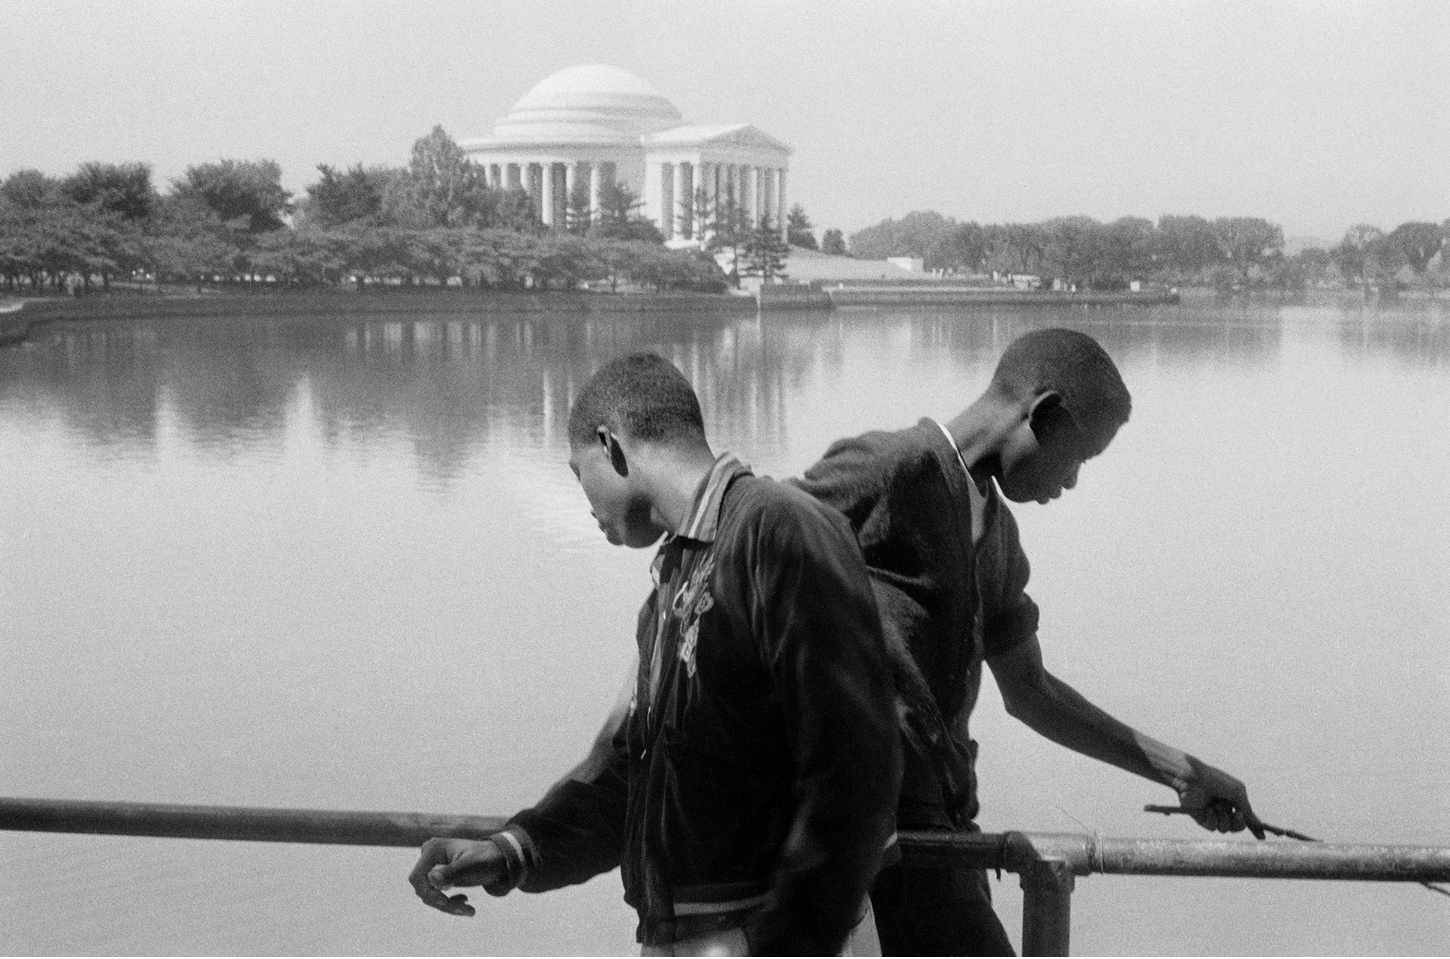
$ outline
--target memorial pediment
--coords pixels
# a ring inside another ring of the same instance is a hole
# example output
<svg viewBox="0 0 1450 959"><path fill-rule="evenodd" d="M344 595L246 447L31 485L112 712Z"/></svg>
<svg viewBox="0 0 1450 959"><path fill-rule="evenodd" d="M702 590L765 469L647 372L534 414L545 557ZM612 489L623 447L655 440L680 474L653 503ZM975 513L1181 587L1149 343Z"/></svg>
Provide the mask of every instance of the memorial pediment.
<svg viewBox="0 0 1450 959"><path fill-rule="evenodd" d="M791 148L781 141L748 124L738 124L725 126L709 126L689 125L677 127L648 136L643 141L649 146L704 146L745 150L764 150L790 154Z"/></svg>

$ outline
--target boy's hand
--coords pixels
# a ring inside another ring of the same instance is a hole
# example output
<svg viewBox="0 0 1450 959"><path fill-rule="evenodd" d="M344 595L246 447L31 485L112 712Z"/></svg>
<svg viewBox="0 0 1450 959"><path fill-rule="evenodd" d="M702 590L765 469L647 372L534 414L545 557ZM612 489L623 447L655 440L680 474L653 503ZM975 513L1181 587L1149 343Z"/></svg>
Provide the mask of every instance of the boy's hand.
<svg viewBox="0 0 1450 959"><path fill-rule="evenodd" d="M476 913L464 894L446 895L444 890L459 886L486 886L502 878L507 872L506 860L496 844L488 840L445 839L433 838L423 844L420 857L409 875L409 882L420 899L429 906L452 915L472 916Z"/></svg>
<svg viewBox="0 0 1450 959"><path fill-rule="evenodd" d="M1189 756L1188 761L1193 773L1185 787L1179 792L1181 805L1203 828L1223 832L1236 832L1247 828L1259 839L1266 838L1263 825L1251 808L1244 783L1227 773Z"/></svg>

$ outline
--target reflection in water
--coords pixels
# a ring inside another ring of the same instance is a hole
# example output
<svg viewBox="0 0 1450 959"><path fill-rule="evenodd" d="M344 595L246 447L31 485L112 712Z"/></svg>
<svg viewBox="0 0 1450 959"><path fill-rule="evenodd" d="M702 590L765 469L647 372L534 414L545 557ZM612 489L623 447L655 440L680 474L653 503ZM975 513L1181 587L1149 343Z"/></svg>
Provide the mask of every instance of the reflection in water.
<svg viewBox="0 0 1450 959"><path fill-rule="evenodd" d="M972 367L991 362L1018 334L1045 323L1088 325L1114 356L1127 365L1273 363L1282 328L1280 307L1036 311L1006 306L972 311L853 311L772 314L762 319L700 317L539 315L354 320L339 316L298 321L258 318L85 325L58 333L50 343L10 352L0 359L0 403L59 419L89 446L137 455L155 442L162 412L169 409L188 442L218 455L275 441L304 382L312 416L327 443L358 442L375 433L407 436L424 474L445 484L491 446L561 450L572 396L595 368L612 355L639 348L660 352L685 371L701 397L712 432L741 438L766 451L785 445L790 420L784 406L805 381L838 371L847 339L899 330L905 341L885 344L909 364L941 359ZM1450 353L1450 333L1440 310L1330 314L1310 317L1334 325L1343 348L1365 357L1384 354L1411 365L1438 368Z"/></svg>
<svg viewBox="0 0 1450 959"><path fill-rule="evenodd" d="M779 428L786 381L815 363L823 345L793 329L766 333L758 323L692 317L686 322L651 315L607 318L529 316L503 318L285 321L256 319L87 326L57 334L55 343L7 354L0 401L57 417L94 448L136 448L154 442L163 410L170 410L189 443L215 454L276 440L303 384L318 428L328 443L364 443L369 435L403 435L412 443L420 470L441 483L455 477L474 456L493 447L558 449L565 445L568 410L577 389L600 363L619 352L647 348L667 356L691 377L714 424L727 423L766 437Z"/></svg>
<svg viewBox="0 0 1450 959"><path fill-rule="evenodd" d="M82 798L502 813L531 800L578 756L620 680L650 557L604 545L565 462L568 405L593 369L618 352L651 348L677 363L699 390L711 438L777 475L802 469L839 435L954 413L984 384L1002 348L1026 329L1063 324L1091 331L1120 362L1135 397L1134 421L1063 502L1017 510L1044 613L1044 649L1064 677L1125 718L1244 775L1265 818L1329 838L1450 844L1450 788L1436 731L1450 725L1450 563L1446 563L1450 387L1450 305L1366 311L1242 305L1110 310L838 311L761 317L411 314L293 318L239 317L74 324L0 358L0 793ZM21 953L630 953L633 929L613 876L563 895L487 901L473 923L449 923L417 905L402 884L411 854L0 834L0 946ZM1080 884L1074 944L1099 952L1417 952L1446 941L1443 907L1405 890L1302 884L1093 881ZM986 828L1078 829L1073 817L1112 835L1193 835L1137 812L1155 789L1071 759L1003 719L989 687L979 710ZM1010 929L1021 895L1006 882L996 891ZM1258 910L1276 917L1264 927L1222 921Z"/></svg>

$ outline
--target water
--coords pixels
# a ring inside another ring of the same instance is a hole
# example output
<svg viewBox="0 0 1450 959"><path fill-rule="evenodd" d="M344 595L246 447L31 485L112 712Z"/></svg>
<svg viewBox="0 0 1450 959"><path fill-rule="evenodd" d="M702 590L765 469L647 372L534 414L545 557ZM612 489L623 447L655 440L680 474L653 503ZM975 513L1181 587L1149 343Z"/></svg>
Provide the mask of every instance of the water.
<svg viewBox="0 0 1450 959"><path fill-rule="evenodd" d="M1098 336L1118 360L1135 398L1133 420L1062 501L1018 507L1049 669L1124 720L1241 776L1265 820L1333 840L1450 845L1450 510L1450 317L1442 306L1378 310L1189 307L1093 311L847 312L756 319L422 315L175 319L80 325L0 356L0 794L59 798L505 814L533 800L583 750L627 668L635 609L647 590L648 555L608 547L565 466L569 398L602 359L628 348L655 348L683 367L701 393L711 437L774 476L800 472L840 435L955 414L982 386L1005 343L1036 325L1072 325ZM633 923L615 873L563 893L483 900L473 921L432 913L404 885L412 851L0 833L0 951L25 954L400 954L633 953ZM1077 953L1443 953L1450 944L1450 904L1413 885L1097 877L1079 881L1072 914ZM989 682L978 709L984 827L1191 838L1202 834L1186 820L1143 815L1143 803L1173 801L1170 791L1063 751L1006 718ZM1022 895L1009 874L994 893L1016 940Z"/></svg>

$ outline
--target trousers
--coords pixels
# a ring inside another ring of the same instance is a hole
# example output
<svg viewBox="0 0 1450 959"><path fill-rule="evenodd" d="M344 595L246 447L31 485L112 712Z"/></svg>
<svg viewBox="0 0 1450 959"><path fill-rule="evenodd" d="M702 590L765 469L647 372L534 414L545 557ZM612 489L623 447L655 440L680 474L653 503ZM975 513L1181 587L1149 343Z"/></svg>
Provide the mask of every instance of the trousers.
<svg viewBox="0 0 1450 959"><path fill-rule="evenodd" d="M941 867L905 867L899 864L882 870L873 887L871 898L883 956L1012 956L1016 954L1001 922L992 908L990 890L984 869Z"/></svg>

